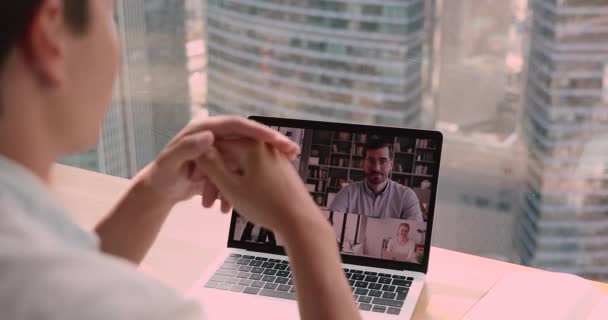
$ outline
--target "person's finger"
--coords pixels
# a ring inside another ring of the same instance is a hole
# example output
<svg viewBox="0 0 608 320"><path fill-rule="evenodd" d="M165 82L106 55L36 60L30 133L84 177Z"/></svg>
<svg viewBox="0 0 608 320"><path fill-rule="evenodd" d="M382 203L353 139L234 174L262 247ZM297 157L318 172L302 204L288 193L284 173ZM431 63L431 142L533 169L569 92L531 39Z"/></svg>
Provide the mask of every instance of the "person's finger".
<svg viewBox="0 0 608 320"><path fill-rule="evenodd" d="M237 169L242 167L246 162L251 149L254 143L254 140L243 138L239 139L221 139L216 141L215 146L221 155L229 171L233 172Z"/></svg>
<svg viewBox="0 0 608 320"><path fill-rule="evenodd" d="M299 150L295 150L287 154L286 155L288 159L289 160L291 161L296 159L299 154L300 154L300 150L298 149Z"/></svg>
<svg viewBox="0 0 608 320"><path fill-rule="evenodd" d="M208 178L218 189L222 191L223 195L227 195L238 186L238 181L235 181L234 174L229 171L224 162L218 150L213 145L198 159L198 163L206 173Z"/></svg>
<svg viewBox="0 0 608 320"><path fill-rule="evenodd" d="M203 207L208 208L212 207L215 202L218 198L219 189L209 180L207 179L204 184L202 198L202 203Z"/></svg>
<svg viewBox="0 0 608 320"><path fill-rule="evenodd" d="M218 116L216 117L210 117L206 118L202 117L201 120L194 122L183 131L182 135L186 136L200 131L207 130L212 131L217 139L222 138L240 137L247 138L269 143L284 153L288 154L294 152L299 152L300 147L288 138L279 132L261 124L251 120L236 116Z"/></svg>
<svg viewBox="0 0 608 320"><path fill-rule="evenodd" d="M201 195L203 190L204 186L203 182L197 182L190 185L189 191L190 189L189 196L188 200L189 199L195 196Z"/></svg>
<svg viewBox="0 0 608 320"><path fill-rule="evenodd" d="M195 160L211 148L214 142L214 134L208 131L202 132L186 136L165 149L159 157L158 161L159 165L168 167L179 168L188 161Z"/></svg>
<svg viewBox="0 0 608 320"><path fill-rule="evenodd" d="M192 119L190 122L191 123L199 122L209 118L209 113L207 109L200 109Z"/></svg>
<svg viewBox="0 0 608 320"><path fill-rule="evenodd" d="M227 214L231 212L232 210L232 205L229 200L228 200L223 197L221 199L221 211L222 213Z"/></svg>
<svg viewBox="0 0 608 320"><path fill-rule="evenodd" d="M232 179L242 175L242 165L248 161L248 159L253 140L243 139L236 140L217 140L213 148L219 153L221 165L223 169ZM218 198L221 200L221 208L224 213L229 213L232 205L228 199L219 197L218 195L220 191L221 187L213 182L215 181L207 181L204 188L202 205L207 208L211 207ZM203 156L198 161L199 167L204 168L210 165L205 163L205 157ZM207 173L208 178L213 175L213 171ZM204 169L207 170L214 170L212 169Z"/></svg>
<svg viewBox="0 0 608 320"><path fill-rule="evenodd" d="M189 126L185 130L184 134L186 135L201 131L211 130L218 138L224 138L234 136L241 136L255 139L270 140L275 139L277 135L283 136L276 131L259 123L237 116L218 116L212 117L204 118L199 121L195 121ZM283 137L288 140L284 135Z"/></svg>
<svg viewBox="0 0 608 320"><path fill-rule="evenodd" d="M191 182L200 183L198 182L203 183L205 182L207 177L206 176L202 169L193 161L193 168L191 174L189 178Z"/></svg>

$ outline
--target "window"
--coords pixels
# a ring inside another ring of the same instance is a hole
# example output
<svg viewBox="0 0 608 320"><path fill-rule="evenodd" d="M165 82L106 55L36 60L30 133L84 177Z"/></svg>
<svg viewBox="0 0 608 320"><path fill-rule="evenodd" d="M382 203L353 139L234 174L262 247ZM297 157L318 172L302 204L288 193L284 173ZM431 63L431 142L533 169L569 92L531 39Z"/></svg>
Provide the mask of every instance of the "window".
<svg viewBox="0 0 608 320"><path fill-rule="evenodd" d="M154 158L168 140L187 122L193 111L205 108L212 114L226 114L283 116L296 112L311 119L326 119L442 130L445 138L434 241L439 246L555 270L604 264L603 272L581 274L599 279L608 278L606 261L589 258L585 241L559 242L560 237L578 234L590 237L607 234L608 214L608 75L608 22L608 4L603 0L433 0L383 1L208 0L205 7L201 0L118 0L116 16L123 39L123 72L118 79L112 104L97 149L63 160L67 163L120 176L130 176ZM553 254L572 254L568 259L536 259ZM608 255L608 247L594 245L592 251ZM403 112L403 117L391 117L376 111ZM551 229L542 226L557 222L565 224ZM558 240L554 245L541 245L549 238ZM467 241L469 236L472 229L478 242ZM467 248L456 247L458 243L471 243Z"/></svg>
<svg viewBox="0 0 608 320"><path fill-rule="evenodd" d="M383 11L383 6L381 5L362 5L362 7L361 12L365 15L372 15L377 16L382 15Z"/></svg>

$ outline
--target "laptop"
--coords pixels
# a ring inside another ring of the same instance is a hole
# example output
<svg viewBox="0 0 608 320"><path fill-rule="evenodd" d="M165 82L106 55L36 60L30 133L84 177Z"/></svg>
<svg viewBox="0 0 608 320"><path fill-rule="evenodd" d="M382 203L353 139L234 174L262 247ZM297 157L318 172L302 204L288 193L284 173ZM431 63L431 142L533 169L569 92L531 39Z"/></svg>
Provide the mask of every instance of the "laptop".
<svg viewBox="0 0 608 320"><path fill-rule="evenodd" d="M250 118L279 131L301 146L302 152L292 163L329 224L333 225L343 264L344 273L351 285L353 296L364 319L410 319L423 289L429 262L431 239L443 138L441 132L387 127L264 117ZM243 318L278 319L298 319L299 315L296 300L297 289L293 285L289 264L280 235L251 223L235 209L232 214L226 250L191 289L190 295L201 300L210 319L238 319ZM387 181L383 190L372 190L371 185L381 186Z"/></svg>

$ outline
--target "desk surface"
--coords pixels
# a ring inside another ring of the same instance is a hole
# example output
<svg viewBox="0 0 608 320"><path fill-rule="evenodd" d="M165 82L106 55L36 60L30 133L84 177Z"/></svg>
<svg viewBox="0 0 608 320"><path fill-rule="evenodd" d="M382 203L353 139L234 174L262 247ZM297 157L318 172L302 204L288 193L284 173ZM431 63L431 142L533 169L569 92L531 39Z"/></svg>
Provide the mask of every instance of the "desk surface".
<svg viewBox="0 0 608 320"><path fill-rule="evenodd" d="M219 215L219 208L205 209L200 205L200 199L196 198L176 206L162 230L159 237L141 266L142 271L163 281L181 291L185 291L195 282L206 267L226 245L229 222L229 215ZM506 273L521 271L541 271L521 266L433 247L431 253L429 270L426 284L414 315L414 319L460 319L484 294L498 280ZM57 165L53 172L51 186L52 191L85 228L91 229L111 207L129 184L128 180L104 175L74 168ZM595 283L598 288L608 294L608 284Z"/></svg>

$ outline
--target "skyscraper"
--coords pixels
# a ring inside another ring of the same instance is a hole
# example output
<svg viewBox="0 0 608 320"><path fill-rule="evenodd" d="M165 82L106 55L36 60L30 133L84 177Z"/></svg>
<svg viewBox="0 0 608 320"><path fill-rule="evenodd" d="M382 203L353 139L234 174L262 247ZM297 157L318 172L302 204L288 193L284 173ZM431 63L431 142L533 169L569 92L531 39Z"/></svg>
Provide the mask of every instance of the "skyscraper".
<svg viewBox="0 0 608 320"><path fill-rule="evenodd" d="M600 280L608 280L608 74L608 3L604 0L536 0L532 2L533 16L528 71L524 130L527 137L527 173L521 213L516 231L518 250L524 263L537 267L578 274Z"/></svg>
<svg viewBox="0 0 608 320"><path fill-rule="evenodd" d="M186 9L184 0L145 0L146 22L146 46L150 77L149 86L156 152L160 151L178 131L186 125L191 116L186 53Z"/></svg>
<svg viewBox="0 0 608 320"><path fill-rule="evenodd" d="M423 85L427 75L422 68L429 51L424 49L429 33L425 23L433 1L421 0L381 2L367 1L300 1L278 0L271 1L253 0L209 0L207 7L208 53L208 108L211 113L255 114L408 126L420 125Z"/></svg>
<svg viewBox="0 0 608 320"><path fill-rule="evenodd" d="M186 40L184 20L185 10L183 1L175 0L118 0L116 8L116 17L122 44L122 63L120 75L116 83L111 107L104 121L100 142L96 148L86 153L64 159L63 163L77 166L118 176L130 177L155 158L158 153L175 133L185 125L190 117L190 106L188 88L188 74L186 68L185 44Z"/></svg>

